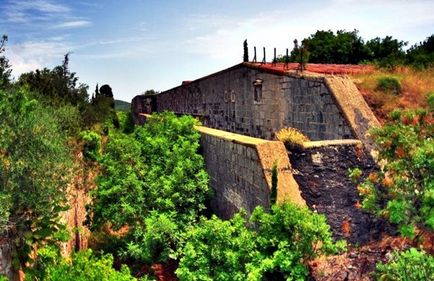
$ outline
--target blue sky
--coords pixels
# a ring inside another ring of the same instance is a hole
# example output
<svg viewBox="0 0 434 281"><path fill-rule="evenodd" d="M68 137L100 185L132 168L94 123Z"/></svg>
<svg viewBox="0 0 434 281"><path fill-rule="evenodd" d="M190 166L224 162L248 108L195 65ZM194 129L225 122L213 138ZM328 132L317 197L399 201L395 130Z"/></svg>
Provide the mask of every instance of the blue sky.
<svg viewBox="0 0 434 281"><path fill-rule="evenodd" d="M284 53L284 48L291 47L294 38L303 39L318 30L358 29L364 40L389 35L413 44L423 40L434 32L434 1L362 0L299 1L225 0L190 0L180 1L158 0L108 0L104 1L76 0L72 1L50 0L0 0L0 33L9 35L7 55L13 66L15 76L37 68L52 67L61 63L64 54L71 51L70 68L80 77L80 81L89 85L92 92L96 83L111 85L116 98L128 101L133 97L148 89L163 90L179 85L183 80L192 80L242 62L242 41L247 38L250 46L267 47L270 57L273 47L278 47L278 53Z"/></svg>

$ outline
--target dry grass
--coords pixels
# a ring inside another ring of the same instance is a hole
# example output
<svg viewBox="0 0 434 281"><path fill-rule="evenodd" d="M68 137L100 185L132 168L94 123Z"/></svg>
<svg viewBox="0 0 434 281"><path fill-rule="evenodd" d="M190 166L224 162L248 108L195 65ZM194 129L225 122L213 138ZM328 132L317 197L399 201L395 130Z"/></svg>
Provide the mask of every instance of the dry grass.
<svg viewBox="0 0 434 281"><path fill-rule="evenodd" d="M276 138L280 141L281 141L286 145L290 147L290 148L299 149L303 147L303 143L309 141L309 138L302 133L298 130L294 128L283 128L276 133Z"/></svg>
<svg viewBox="0 0 434 281"><path fill-rule="evenodd" d="M409 108L426 107L426 97L429 92L434 92L434 68L419 71L408 67L400 67L393 71L375 70L369 73L351 75L355 83L376 115L381 121L385 121L389 113L396 108ZM395 95L378 90L377 87L379 78L385 77L390 76L397 78L401 83L402 89L401 94Z"/></svg>

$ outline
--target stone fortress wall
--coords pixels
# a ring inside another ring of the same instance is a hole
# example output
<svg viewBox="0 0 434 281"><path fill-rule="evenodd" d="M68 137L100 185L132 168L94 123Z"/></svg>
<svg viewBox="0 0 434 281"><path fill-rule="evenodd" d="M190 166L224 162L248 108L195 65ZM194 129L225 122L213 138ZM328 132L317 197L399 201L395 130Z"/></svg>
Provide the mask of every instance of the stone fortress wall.
<svg viewBox="0 0 434 281"><path fill-rule="evenodd" d="M215 191L215 197L211 203L213 210L221 217L228 218L243 207L249 214L256 205L268 206L271 183L271 166L278 160L278 201L291 201L301 205L306 205L326 215L336 238L345 238L354 243L363 243L372 238L374 234L364 231L372 226L372 219L356 208L358 197L355 185L348 180L347 169L359 165L366 174L377 166L368 152L372 149L367 132L370 127L380 124L351 80L347 76L316 73L299 73L288 71L276 71L271 68L263 68L260 64L243 63L233 67L182 85L153 96L136 96L131 103L135 123L144 123L143 113L161 112L166 110L181 114L190 114L201 120L204 126L198 128L202 135L201 144L207 170L211 178L210 185ZM276 132L283 127L296 127L314 141L298 152L286 150L282 142L272 141ZM360 156L359 149L364 156Z"/></svg>
<svg viewBox="0 0 434 281"><path fill-rule="evenodd" d="M300 130L313 140L336 139L344 139L353 138L351 130L333 99L323 77L292 77L264 72L258 69L238 65L234 67L166 91L154 97L156 105L155 111L159 112L169 110L179 114L191 114L200 118L204 126L220 129L241 134L268 139L273 139L275 132L284 127L293 127ZM149 101L141 104L149 104Z"/></svg>

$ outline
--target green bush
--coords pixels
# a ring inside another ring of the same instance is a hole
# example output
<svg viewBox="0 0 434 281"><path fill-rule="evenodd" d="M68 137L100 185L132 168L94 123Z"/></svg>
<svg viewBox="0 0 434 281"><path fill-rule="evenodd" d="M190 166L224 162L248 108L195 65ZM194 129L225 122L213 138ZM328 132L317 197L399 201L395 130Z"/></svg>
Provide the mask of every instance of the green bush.
<svg viewBox="0 0 434 281"><path fill-rule="evenodd" d="M77 137L83 125L79 110L75 107L70 105L67 105L60 107L53 112L55 116L57 120L58 118L62 131L64 131L68 136Z"/></svg>
<svg viewBox="0 0 434 281"><path fill-rule="evenodd" d="M345 248L345 244L341 242L335 244L332 239L329 227L324 216L314 213L306 208L302 208L288 203L281 205L273 205L269 213L265 212L263 208L257 207L249 220L239 214L235 215L231 220L223 221L214 216L209 220L202 218L200 224L190 229L186 235L187 242L183 250L184 254L180 261L179 267L176 272L180 280L298 280L303 280L308 276L307 261L319 255L324 254L334 253Z"/></svg>
<svg viewBox="0 0 434 281"><path fill-rule="evenodd" d="M117 252L127 258L133 258L141 262L164 262L168 259L176 257L182 239L177 233L183 233L186 228L197 220L200 214L205 208L205 200L209 197L208 176L205 170L203 157L198 153L200 135L193 127L197 123L195 119L187 116L177 117L172 113L153 114L143 126L136 128L133 134L114 133L110 134L100 161L102 172L97 181L97 188L92 191L93 203L89 208L92 228L97 229L109 223L114 231L128 225L128 232L122 241L123 245Z"/></svg>
<svg viewBox="0 0 434 281"><path fill-rule="evenodd" d="M134 131L135 126L132 114L130 111L117 111L116 113L119 120L120 128L123 133L128 134L133 133Z"/></svg>
<svg viewBox="0 0 434 281"><path fill-rule="evenodd" d="M83 154L85 158L92 160L96 160L100 154L101 142L101 137L98 133L91 131L83 131L80 135L81 139L83 143Z"/></svg>
<svg viewBox="0 0 434 281"><path fill-rule="evenodd" d="M418 250L414 248L408 250L403 252L395 252L392 257L391 261L385 264L377 264L376 271L374 274L376 280L387 281L411 281L434 280L434 257L426 253L422 250Z"/></svg>
<svg viewBox="0 0 434 281"><path fill-rule="evenodd" d="M60 219L60 212L67 210L66 190L67 184L72 175L73 167L72 154L67 145L65 134L55 116L53 108L44 106L35 100L29 98L29 93L24 90L17 90L13 89L9 94L0 90L0 179L0 233L8 233L13 239L12 263L16 270L26 264L33 249L43 244L54 242L63 236L65 228Z"/></svg>
<svg viewBox="0 0 434 281"><path fill-rule="evenodd" d="M394 95L399 95L401 92L401 84L398 78L391 76L387 76L385 77L380 77L377 82L377 86L376 89L382 91L393 94Z"/></svg>
<svg viewBox="0 0 434 281"><path fill-rule="evenodd" d="M82 251L72 254L71 258L61 259L57 252L52 249L41 249L38 254L40 255L37 260L42 261L43 265L37 275L30 274L26 274L26 280L64 281L93 281L91 280L98 281L102 280L107 281L132 281L137 279L132 277L127 266L122 267L121 271L116 271L113 267L113 257L109 254L98 257L94 256L91 250Z"/></svg>
<svg viewBox="0 0 434 281"><path fill-rule="evenodd" d="M6 276L2 275L0 275L0 281L9 281L9 280Z"/></svg>
<svg viewBox="0 0 434 281"><path fill-rule="evenodd" d="M401 234L413 239L418 229L434 230L434 144L433 140L434 128L432 121L434 117L434 105L427 109L409 110L401 111L397 110L391 113L392 121L382 127L371 130L371 134L377 147L379 161L384 164L382 170L372 173L358 185L358 191L363 200L362 207L373 212L379 216L388 218L390 222L397 225ZM353 179L359 178L362 174L353 172Z"/></svg>

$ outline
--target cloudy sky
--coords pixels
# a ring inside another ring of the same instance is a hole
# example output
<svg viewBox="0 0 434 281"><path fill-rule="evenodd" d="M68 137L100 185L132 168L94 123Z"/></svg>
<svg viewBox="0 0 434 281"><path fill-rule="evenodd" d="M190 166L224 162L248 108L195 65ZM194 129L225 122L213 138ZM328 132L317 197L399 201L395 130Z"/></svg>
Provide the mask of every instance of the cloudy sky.
<svg viewBox="0 0 434 281"><path fill-rule="evenodd" d="M22 73L38 68L51 67L60 64L65 53L72 52L70 59L71 70L77 73L81 82L88 84L92 90L96 83L111 85L116 98L128 101L133 97L147 89L164 90L179 85L181 81L195 79L242 62L242 41L247 38L250 46L267 47L269 55L275 46L281 54L287 47L292 48L292 42L295 38L302 39L319 30L357 29L364 40L389 35L413 44L423 40L434 32L434 1L430 0L355 0L305 1L219 0L122 0L76 0L72 1L52 0L0 0L0 34L8 34L9 40L6 54L13 66L13 73L16 78Z"/></svg>

